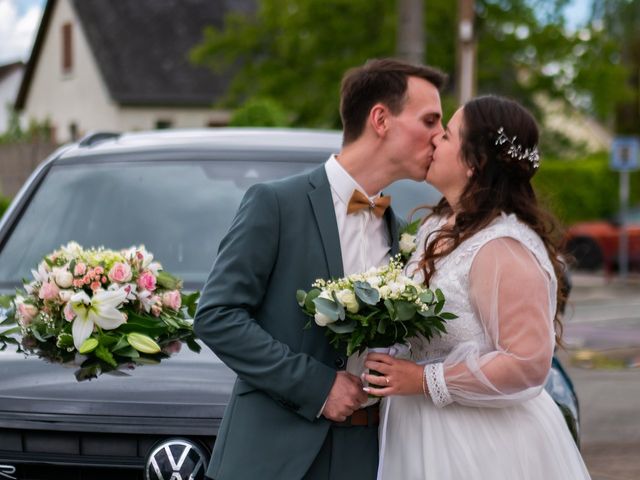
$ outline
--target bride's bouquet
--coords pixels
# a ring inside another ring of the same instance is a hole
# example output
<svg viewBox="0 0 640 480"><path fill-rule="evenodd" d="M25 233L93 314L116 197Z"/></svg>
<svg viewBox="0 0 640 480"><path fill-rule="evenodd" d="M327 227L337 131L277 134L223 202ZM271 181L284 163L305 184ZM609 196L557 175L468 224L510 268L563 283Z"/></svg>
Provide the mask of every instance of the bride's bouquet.
<svg viewBox="0 0 640 480"><path fill-rule="evenodd" d="M337 348L345 344L349 355L370 348L388 347L398 343L405 343L406 339L419 334L430 340L436 332L446 333L445 322L458 317L455 314L443 311L446 299L440 289L433 291L403 275L403 264L399 257L390 260L388 265L335 280L316 280L309 292L297 290L297 301L306 313L314 319L316 324L327 329L326 334L330 339L330 343Z"/></svg>
<svg viewBox="0 0 640 480"><path fill-rule="evenodd" d="M142 356L161 356L175 349L176 340L192 338L192 324L189 318L194 315L198 293L187 295L181 294L182 282L162 269L161 264L153 260L153 255L142 246L117 251L100 248L84 249L74 241L45 257L32 273L33 279L24 281L24 291L18 291L9 314L17 324L22 337L21 346L27 352L35 353L50 360L63 362L79 354L85 358L99 361L112 368L125 361L135 362ZM191 348L199 348L195 342L189 342Z"/></svg>

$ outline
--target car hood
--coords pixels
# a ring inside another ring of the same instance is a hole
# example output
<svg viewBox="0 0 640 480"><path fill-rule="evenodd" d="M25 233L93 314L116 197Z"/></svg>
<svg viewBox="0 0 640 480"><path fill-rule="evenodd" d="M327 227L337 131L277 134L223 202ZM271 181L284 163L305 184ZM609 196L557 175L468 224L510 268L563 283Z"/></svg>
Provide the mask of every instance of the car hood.
<svg viewBox="0 0 640 480"><path fill-rule="evenodd" d="M230 395L235 376L218 358L205 347L198 355L185 348L181 352L163 360L158 364L137 366L133 369L124 367L114 372L105 373L91 380L77 381L74 373L79 367L75 365L55 364L8 349L0 354L0 425L11 427L10 423L57 422L67 424L101 423L113 427L106 430L119 430L116 426L135 425L137 432L146 425L156 425L159 417L169 431L172 424L182 432L185 422L219 423Z"/></svg>

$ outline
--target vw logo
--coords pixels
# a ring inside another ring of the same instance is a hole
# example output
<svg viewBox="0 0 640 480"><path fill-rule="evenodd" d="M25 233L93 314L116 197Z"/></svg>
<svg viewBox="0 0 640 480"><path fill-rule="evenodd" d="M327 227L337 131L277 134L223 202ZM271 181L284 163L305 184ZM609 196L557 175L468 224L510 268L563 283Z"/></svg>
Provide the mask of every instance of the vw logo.
<svg viewBox="0 0 640 480"><path fill-rule="evenodd" d="M173 438L159 442L147 457L145 468L145 480L204 480L209 456L201 446L189 440L181 438Z"/></svg>

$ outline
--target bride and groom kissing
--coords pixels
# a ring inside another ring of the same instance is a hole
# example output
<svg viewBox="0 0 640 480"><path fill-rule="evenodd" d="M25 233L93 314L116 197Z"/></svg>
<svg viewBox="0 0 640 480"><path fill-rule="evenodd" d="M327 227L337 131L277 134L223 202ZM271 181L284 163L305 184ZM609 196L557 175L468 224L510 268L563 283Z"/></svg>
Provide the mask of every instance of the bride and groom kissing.
<svg viewBox="0 0 640 480"><path fill-rule="evenodd" d="M220 428L207 475L214 480L237 479L581 479L590 477L559 411L543 388L556 341L558 291L562 292L562 266L552 230L553 219L539 207L529 181L539 166L538 129L532 116L517 103L497 96L479 97L460 107L443 130L440 94L446 77L435 68L380 58L348 71L342 80L340 110L343 127L343 147L323 165L308 173L249 188L220 247L193 322L196 333L238 376ZM411 338L411 355L399 359L380 353L351 357L330 345L323 328L303 328L307 320L296 302L296 290L308 288L317 278L338 278L385 264L397 253L400 222L380 192L400 178L428 182L444 195L424 220L417 235L417 247L404 272L413 279L445 293L448 307L459 316L447 324L447 333L430 340ZM384 409L368 401L368 392L383 398ZM382 375L353 375L364 368L379 371Z"/></svg>

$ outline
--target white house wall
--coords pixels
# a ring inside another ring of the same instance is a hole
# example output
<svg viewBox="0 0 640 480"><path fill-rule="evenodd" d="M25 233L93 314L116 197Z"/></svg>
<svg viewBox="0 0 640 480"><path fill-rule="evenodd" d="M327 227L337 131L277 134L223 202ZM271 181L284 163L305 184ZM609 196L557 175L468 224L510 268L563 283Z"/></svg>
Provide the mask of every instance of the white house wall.
<svg viewBox="0 0 640 480"><path fill-rule="evenodd" d="M40 121L49 120L54 129L57 142L65 142L71 140L70 125L76 124L80 135L88 131L115 127L118 119L118 110L116 105L110 100L106 86L101 77L85 36L81 28L69 0L59 0L56 4L45 40L42 45L39 59L34 72L23 115L26 120L34 119ZM73 66L70 73L64 73L62 69L62 26L67 23L72 23Z"/></svg>
<svg viewBox="0 0 640 480"><path fill-rule="evenodd" d="M59 142L71 141L71 125L75 123L79 137L91 131L103 130L112 131L147 130L155 128L158 121L169 121L171 127L182 128L204 127L213 124L219 125L227 122L228 114L208 108L164 108L122 107L111 99L82 28L69 0L59 0L56 5L32 80L23 112L23 121L27 122L31 119L42 121L48 119L54 128L55 140ZM71 73L65 74L62 69L62 26L66 23L72 23L73 65Z"/></svg>
<svg viewBox="0 0 640 480"><path fill-rule="evenodd" d="M7 130L9 122L9 108L14 105L23 74L23 69L17 68L5 77L4 77L0 83L0 134Z"/></svg>

